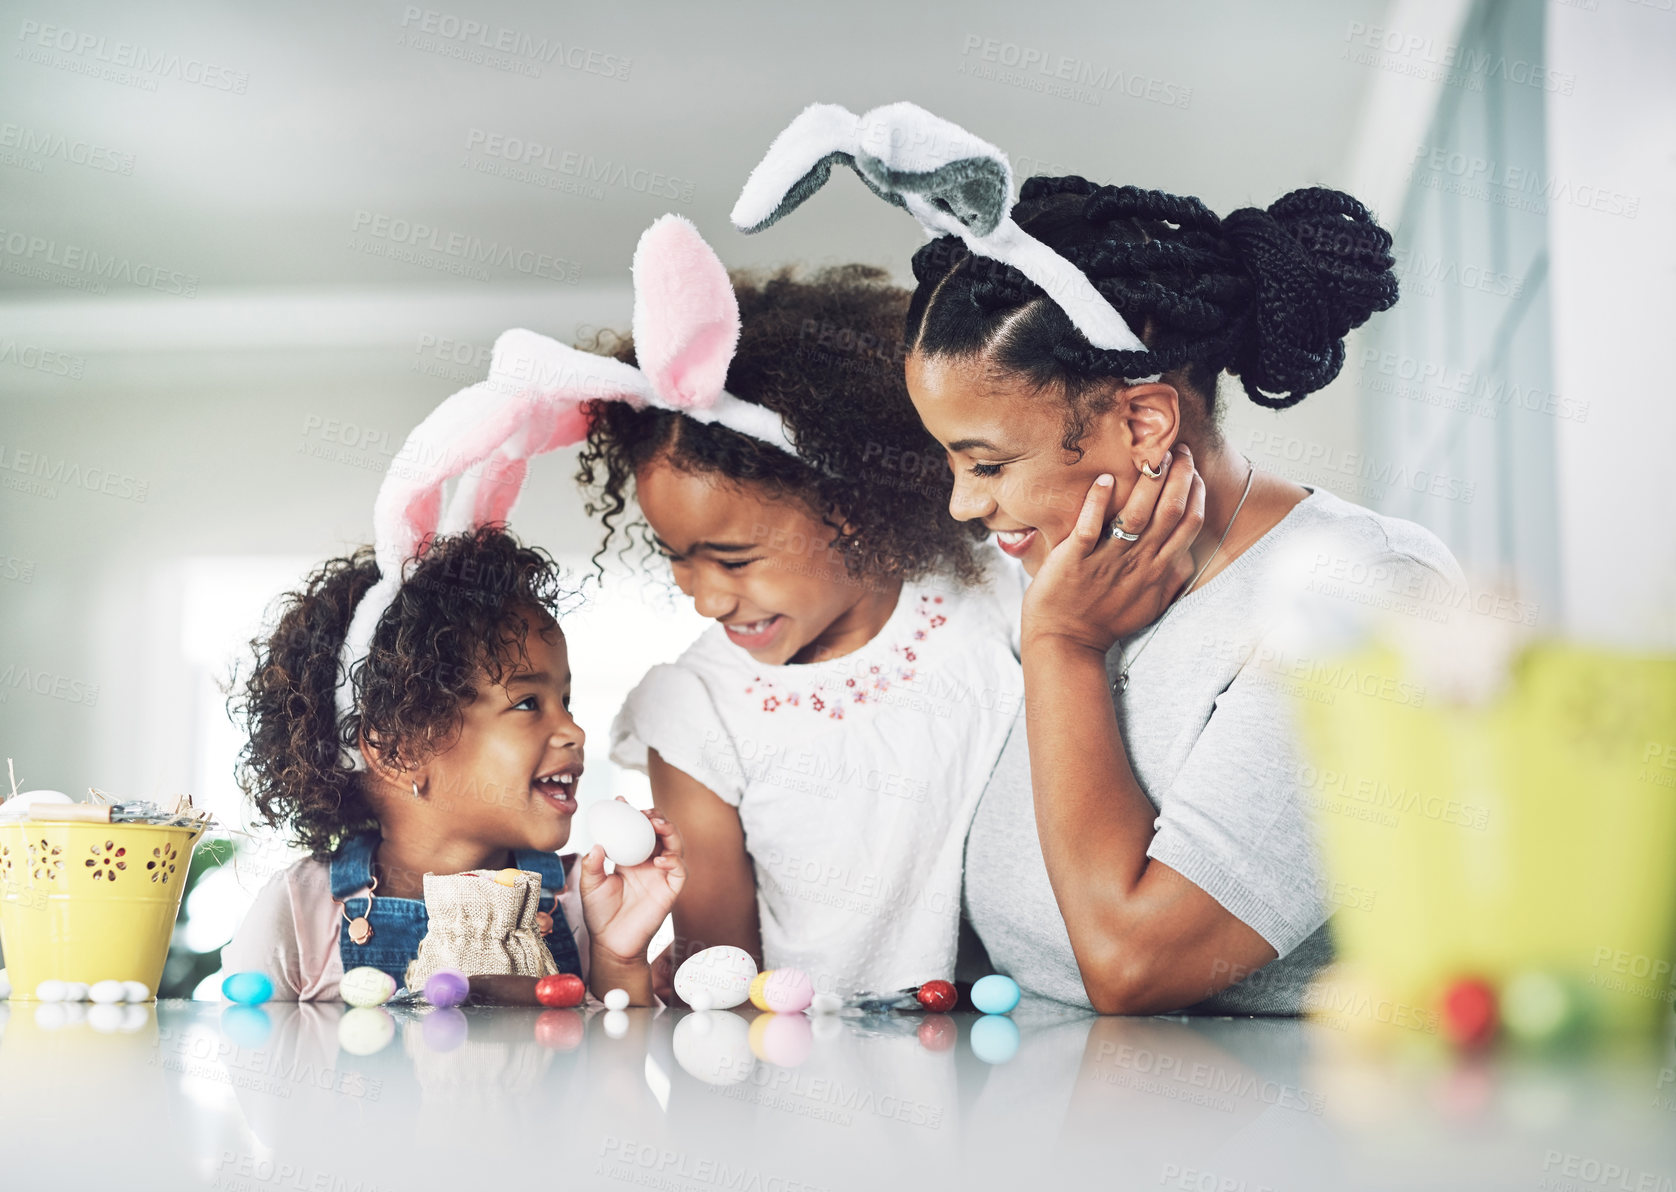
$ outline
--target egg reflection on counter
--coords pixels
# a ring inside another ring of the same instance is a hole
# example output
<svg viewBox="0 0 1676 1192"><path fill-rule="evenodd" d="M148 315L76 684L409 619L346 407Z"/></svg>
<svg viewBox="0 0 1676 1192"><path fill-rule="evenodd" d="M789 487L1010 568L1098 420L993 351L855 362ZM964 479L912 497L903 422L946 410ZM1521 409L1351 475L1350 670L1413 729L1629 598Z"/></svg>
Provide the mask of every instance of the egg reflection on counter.
<svg viewBox="0 0 1676 1192"><path fill-rule="evenodd" d="M392 1015L381 1007L365 1006L350 1008L338 1022L338 1042L343 1051L355 1056L369 1056L377 1053L394 1040L397 1026Z"/></svg>
<svg viewBox="0 0 1676 1192"><path fill-rule="evenodd" d="M752 1053L764 1062L785 1068L797 1067L807 1060L813 1048L814 1036L811 1020L802 1013L763 1013L750 1023L748 1038Z"/></svg>
<svg viewBox="0 0 1676 1192"><path fill-rule="evenodd" d="M708 1084L724 1086L740 1083L749 1077L755 1063L750 1038L750 1028L742 1017L727 1011L688 1012L675 1026L672 1045L676 1060L689 1075Z"/></svg>

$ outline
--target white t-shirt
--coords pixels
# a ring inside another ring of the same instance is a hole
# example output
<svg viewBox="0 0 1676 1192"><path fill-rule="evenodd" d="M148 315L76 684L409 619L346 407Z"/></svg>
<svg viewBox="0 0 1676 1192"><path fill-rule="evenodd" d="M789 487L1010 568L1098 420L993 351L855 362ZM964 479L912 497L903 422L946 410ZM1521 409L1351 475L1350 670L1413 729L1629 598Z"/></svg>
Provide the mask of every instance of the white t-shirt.
<svg viewBox="0 0 1676 1192"><path fill-rule="evenodd" d="M620 765L645 770L649 748L738 809L756 878L764 964L805 970L819 990L841 994L894 989L953 975L959 923L963 844L974 809L1022 700L1022 675L1015 651L1023 574L995 552L982 585L966 589L938 580L905 585L889 620L872 640L850 655L806 665L765 666L728 640L719 624L704 632L675 662L652 668L626 700L613 725L611 757Z"/></svg>

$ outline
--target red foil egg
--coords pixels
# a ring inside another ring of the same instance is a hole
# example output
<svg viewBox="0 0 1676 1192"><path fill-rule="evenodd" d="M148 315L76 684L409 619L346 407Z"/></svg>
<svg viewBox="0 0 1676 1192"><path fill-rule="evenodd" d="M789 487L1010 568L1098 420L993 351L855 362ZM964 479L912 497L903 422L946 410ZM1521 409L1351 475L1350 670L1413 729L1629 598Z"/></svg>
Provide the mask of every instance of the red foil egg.
<svg viewBox="0 0 1676 1192"><path fill-rule="evenodd" d="M582 978L573 974L555 974L541 978L535 985L535 995L538 1002L545 1006L557 1008L571 1008L580 1005L584 999L586 991Z"/></svg>
<svg viewBox="0 0 1676 1192"><path fill-rule="evenodd" d="M934 980L925 983L917 990L916 997L919 1003L929 1011L943 1013L953 1010L958 1002L958 992L953 984L945 980Z"/></svg>

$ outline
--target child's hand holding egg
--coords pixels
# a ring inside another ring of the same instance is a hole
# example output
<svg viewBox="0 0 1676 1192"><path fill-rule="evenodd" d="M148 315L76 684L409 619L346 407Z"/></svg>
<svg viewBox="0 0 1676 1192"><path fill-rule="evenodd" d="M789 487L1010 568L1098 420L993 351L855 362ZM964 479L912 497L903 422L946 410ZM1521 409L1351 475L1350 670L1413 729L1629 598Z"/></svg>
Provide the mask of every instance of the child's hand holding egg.
<svg viewBox="0 0 1676 1192"><path fill-rule="evenodd" d="M642 975L647 949L685 881L681 839L674 825L654 811L643 812L620 800L599 803L590 808L588 824L596 843L581 860L579 890L596 960L602 948L607 958L637 970L635 976L612 982L637 990L645 984L642 1001L650 998L649 969ZM605 873L605 861L609 857L615 865L613 873Z"/></svg>

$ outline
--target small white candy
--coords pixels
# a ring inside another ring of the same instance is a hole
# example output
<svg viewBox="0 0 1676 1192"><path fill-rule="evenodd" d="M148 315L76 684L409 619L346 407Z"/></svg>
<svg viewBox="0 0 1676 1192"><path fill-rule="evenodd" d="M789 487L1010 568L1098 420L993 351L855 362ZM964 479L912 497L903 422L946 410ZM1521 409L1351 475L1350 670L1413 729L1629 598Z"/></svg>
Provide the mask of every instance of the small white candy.
<svg viewBox="0 0 1676 1192"><path fill-rule="evenodd" d="M48 979L40 982L37 986L35 992L36 1000L45 1003L58 1003L66 1000L69 992L68 983L55 979Z"/></svg>
<svg viewBox="0 0 1676 1192"><path fill-rule="evenodd" d="M11 983L6 969L0 967L0 1000L6 1000L10 998L11 992Z"/></svg>
<svg viewBox="0 0 1676 1192"><path fill-rule="evenodd" d="M140 1003L152 1001L152 992L144 983L134 980L129 980L122 983L125 1000L130 1003Z"/></svg>
<svg viewBox="0 0 1676 1192"><path fill-rule="evenodd" d="M604 848L607 857L617 866L629 867L643 863L651 856L656 847L656 832L643 812L627 804L613 799L595 803L590 809L588 827L593 839Z"/></svg>
<svg viewBox="0 0 1676 1192"><path fill-rule="evenodd" d="M836 1014L842 1009L843 1003L842 999L831 993L818 993L814 996L807 1011L814 1016L820 1016Z"/></svg>
<svg viewBox="0 0 1676 1192"><path fill-rule="evenodd" d="M87 1020L94 1031L105 1034L116 1033L122 1030L124 1025L126 1006L106 1003L96 1004L89 1008Z"/></svg>
<svg viewBox="0 0 1676 1192"><path fill-rule="evenodd" d="M116 1004L125 1001L125 993L122 981L111 979L106 979L95 983L89 988L88 995L89 999L96 1004L105 1005Z"/></svg>
<svg viewBox="0 0 1676 1192"><path fill-rule="evenodd" d="M630 1022L629 1017L625 1011L620 1009L608 1009L603 1017L603 1025L606 1036L613 1039L620 1039L625 1036L629 1028Z"/></svg>
<svg viewBox="0 0 1676 1192"><path fill-rule="evenodd" d="M64 1001L78 1003L87 1001L90 991L88 985L83 982L67 982Z"/></svg>
<svg viewBox="0 0 1676 1192"><path fill-rule="evenodd" d="M625 1011L630 1001L629 994L624 990L619 988L610 989L604 996L603 1003L608 1011Z"/></svg>

